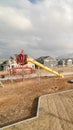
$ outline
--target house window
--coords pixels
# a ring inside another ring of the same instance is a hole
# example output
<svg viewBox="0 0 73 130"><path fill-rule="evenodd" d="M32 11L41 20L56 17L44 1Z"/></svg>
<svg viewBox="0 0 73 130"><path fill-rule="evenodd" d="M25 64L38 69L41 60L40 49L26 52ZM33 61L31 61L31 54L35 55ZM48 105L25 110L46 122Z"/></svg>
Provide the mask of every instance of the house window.
<svg viewBox="0 0 73 130"><path fill-rule="evenodd" d="M14 68L14 65L12 65L12 68Z"/></svg>

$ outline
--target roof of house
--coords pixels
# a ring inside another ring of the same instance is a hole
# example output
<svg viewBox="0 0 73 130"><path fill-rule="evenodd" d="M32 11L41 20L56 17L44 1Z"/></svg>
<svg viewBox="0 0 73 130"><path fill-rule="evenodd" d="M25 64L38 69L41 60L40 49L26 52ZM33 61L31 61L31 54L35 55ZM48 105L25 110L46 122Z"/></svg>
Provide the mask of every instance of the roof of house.
<svg viewBox="0 0 73 130"><path fill-rule="evenodd" d="M2 63L8 60L4 58L1 58L0 61L0 63Z"/></svg>
<svg viewBox="0 0 73 130"><path fill-rule="evenodd" d="M36 59L37 61L44 60L49 58L50 59L56 59L54 57L50 56L42 56Z"/></svg>

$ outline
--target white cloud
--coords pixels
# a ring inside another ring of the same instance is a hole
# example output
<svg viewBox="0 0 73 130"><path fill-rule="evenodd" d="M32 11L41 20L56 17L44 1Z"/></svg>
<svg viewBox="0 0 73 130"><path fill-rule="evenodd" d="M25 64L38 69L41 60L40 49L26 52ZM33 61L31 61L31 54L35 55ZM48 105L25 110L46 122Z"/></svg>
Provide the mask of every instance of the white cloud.
<svg viewBox="0 0 73 130"><path fill-rule="evenodd" d="M12 28L22 30L30 30L32 27L31 21L26 17L24 17L26 16L22 14L18 9L9 7L0 7L0 21L1 21L8 25Z"/></svg>
<svg viewBox="0 0 73 130"><path fill-rule="evenodd" d="M4 39L2 40L0 40L2 43L2 44L7 46L10 50L12 49L16 51L16 47L18 51L21 48L25 49L27 53L34 56L38 55L36 56L45 55L43 54L48 55L49 53L55 55L59 55L64 53L71 52L73 51L73 11L73 1L71 0L41 0L41 2L36 2L38 3L34 4L27 0L21 0L21 4L16 4L17 2L15 1L14 1L11 3L9 2L8 1L8 6L6 1L6 6L2 4L2 6L0 6L0 39ZM19 0L17 1L20 3ZM16 3L14 4L13 4L14 2ZM11 4L12 4L12 6L11 8ZM18 6L20 5L20 7ZM38 50L38 54L37 52ZM13 6L14 5L14 8Z"/></svg>

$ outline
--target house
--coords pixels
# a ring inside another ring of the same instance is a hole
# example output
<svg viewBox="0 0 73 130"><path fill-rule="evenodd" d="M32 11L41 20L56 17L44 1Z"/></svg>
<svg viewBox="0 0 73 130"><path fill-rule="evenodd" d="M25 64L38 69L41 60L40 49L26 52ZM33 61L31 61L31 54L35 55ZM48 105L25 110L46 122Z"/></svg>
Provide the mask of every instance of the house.
<svg viewBox="0 0 73 130"><path fill-rule="evenodd" d="M35 60L42 64L44 64L44 59L48 58L48 56L42 56L36 59Z"/></svg>
<svg viewBox="0 0 73 130"><path fill-rule="evenodd" d="M68 66L72 66L72 59L68 58L70 59L66 59L65 63L67 67Z"/></svg>
<svg viewBox="0 0 73 130"><path fill-rule="evenodd" d="M39 57L38 59L35 59L42 64L48 67L55 67L57 65L57 61L56 58L49 56L41 56L43 57Z"/></svg>
<svg viewBox="0 0 73 130"><path fill-rule="evenodd" d="M57 62L56 58L49 56L48 57L44 59L44 65L48 67L53 67L57 66Z"/></svg>
<svg viewBox="0 0 73 130"><path fill-rule="evenodd" d="M62 59L58 60L58 66L72 66L73 64L73 59L71 58L65 58L67 59Z"/></svg>
<svg viewBox="0 0 73 130"><path fill-rule="evenodd" d="M64 66L62 67L66 66L65 61L65 59L62 59L58 60L58 66Z"/></svg>
<svg viewBox="0 0 73 130"><path fill-rule="evenodd" d="M7 61L7 59L3 58L1 59L0 60L0 71L4 70L3 69L3 62L5 65L5 61Z"/></svg>
<svg viewBox="0 0 73 130"><path fill-rule="evenodd" d="M8 64L9 62L9 67L10 69L15 67L18 66L16 60L17 59L13 56L12 58L12 55L9 59Z"/></svg>
<svg viewBox="0 0 73 130"><path fill-rule="evenodd" d="M0 60L0 72L2 70L6 71L14 67L16 67L17 64L15 59L13 58L15 57L11 57L8 59L4 59Z"/></svg>
<svg viewBox="0 0 73 130"><path fill-rule="evenodd" d="M5 61L1 64L2 70L6 71L9 67L8 60Z"/></svg>

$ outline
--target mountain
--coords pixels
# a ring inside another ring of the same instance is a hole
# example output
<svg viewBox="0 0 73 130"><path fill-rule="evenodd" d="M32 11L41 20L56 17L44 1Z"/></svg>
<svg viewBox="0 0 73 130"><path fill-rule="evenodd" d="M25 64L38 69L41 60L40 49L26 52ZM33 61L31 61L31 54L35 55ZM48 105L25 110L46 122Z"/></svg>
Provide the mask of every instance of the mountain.
<svg viewBox="0 0 73 130"><path fill-rule="evenodd" d="M73 58L73 53L67 53L69 54L65 54L57 57L57 59L64 59Z"/></svg>

